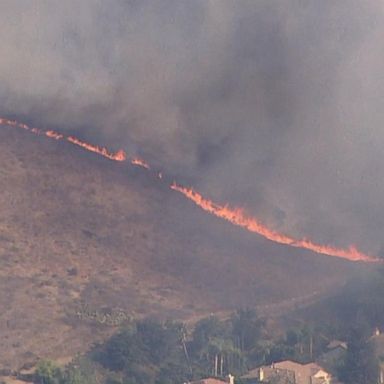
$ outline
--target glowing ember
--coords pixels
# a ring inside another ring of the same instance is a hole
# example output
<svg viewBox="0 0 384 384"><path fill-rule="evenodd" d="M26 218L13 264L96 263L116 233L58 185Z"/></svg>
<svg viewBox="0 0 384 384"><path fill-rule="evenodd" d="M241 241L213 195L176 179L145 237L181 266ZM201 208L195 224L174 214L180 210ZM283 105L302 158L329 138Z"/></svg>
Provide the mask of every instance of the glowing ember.
<svg viewBox="0 0 384 384"><path fill-rule="evenodd" d="M169 188L182 194L204 210L235 225L239 226L251 232L256 233L274 242L308 250L322 254L347 259L353 261L376 262L382 262L382 260L371 257L362 253L352 246L346 249L342 249L329 246L320 245L306 239L297 240L289 236L277 232L266 227L256 219L249 216L241 209L237 209L231 208L226 205L219 205L205 198L197 192L190 188L186 188L174 183ZM4 118L0 118L0 125L4 125L21 128L29 131L35 134L44 135L49 138L57 140L65 140L84 149L97 154L114 161L122 162L128 160L124 150L120 150L115 153L109 152L106 147L101 147L87 143L73 136L67 136L51 130L44 131L37 128L32 128L25 124ZM139 166L149 170L150 166L144 161L138 158L134 158L129 160L132 165ZM161 171L156 177L162 179Z"/></svg>

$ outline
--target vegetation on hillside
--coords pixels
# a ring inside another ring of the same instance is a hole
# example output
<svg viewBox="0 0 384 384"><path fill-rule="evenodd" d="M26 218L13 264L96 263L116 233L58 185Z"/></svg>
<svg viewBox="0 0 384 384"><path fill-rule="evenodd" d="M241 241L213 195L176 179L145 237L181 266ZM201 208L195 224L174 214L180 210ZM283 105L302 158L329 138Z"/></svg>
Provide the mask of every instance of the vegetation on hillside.
<svg viewBox="0 0 384 384"><path fill-rule="evenodd" d="M327 310L323 316L316 316L311 319L301 318L297 326L293 326L280 333L278 337L265 326L265 321L259 318L254 310L244 309L236 311L227 320L221 320L214 316L207 317L197 322L192 330L187 329L186 325L180 322L145 319L134 322L120 330L104 343L96 346L87 356L75 360L63 370L48 361L39 362L34 380L40 384L85 384L96 382L95 375L99 375L97 382L108 384L178 384L191 380L209 376L224 377L230 373L238 376L259 365L287 359L303 362L315 361L327 348L329 341L333 339L340 339L348 342L348 349L344 360L340 361L335 372L343 382L351 384L375 383L377 379L379 356L375 353L371 339L374 328L384 326L384 306L381 299L384 293L383 271L379 271L370 277L370 281L365 280L352 283L336 297L322 304L321 309L326 305Z"/></svg>

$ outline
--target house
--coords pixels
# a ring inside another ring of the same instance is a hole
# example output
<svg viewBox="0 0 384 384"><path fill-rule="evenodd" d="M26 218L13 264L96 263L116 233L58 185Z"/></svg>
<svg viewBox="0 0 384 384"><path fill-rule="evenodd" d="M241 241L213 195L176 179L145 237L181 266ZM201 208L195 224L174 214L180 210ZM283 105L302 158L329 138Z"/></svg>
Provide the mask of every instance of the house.
<svg viewBox="0 0 384 384"><path fill-rule="evenodd" d="M234 376L230 375L229 374L226 381L219 379L215 377L211 377L203 379L190 382L184 384L234 384Z"/></svg>
<svg viewBox="0 0 384 384"><path fill-rule="evenodd" d="M228 383L222 380L215 378L206 378L204 379L198 380L186 383L187 384L228 384Z"/></svg>
<svg viewBox="0 0 384 384"><path fill-rule="evenodd" d="M289 370L283 369L278 369L273 366L264 366L257 368L250 371L245 375L240 378L248 384L257 384L261 382L270 382L278 384L295 384L295 377L294 372Z"/></svg>
<svg viewBox="0 0 384 384"><path fill-rule="evenodd" d="M337 370L338 366L340 366L344 359L347 351L347 345L345 342L338 340L334 340L329 343L327 347L327 351L322 354L317 360L318 364L324 368L334 374Z"/></svg>
<svg viewBox="0 0 384 384"><path fill-rule="evenodd" d="M347 343L339 340L331 340L327 346L327 349L330 350L334 350L340 348L341 348L345 350L347 349Z"/></svg>
<svg viewBox="0 0 384 384"><path fill-rule="evenodd" d="M327 384L331 383L332 378L331 374L324 369L319 364L313 363L303 364L288 360L274 363L270 366L262 366L251 371L247 374L241 377L242 379L251 383L265 382L266 383L270 382L278 384Z"/></svg>

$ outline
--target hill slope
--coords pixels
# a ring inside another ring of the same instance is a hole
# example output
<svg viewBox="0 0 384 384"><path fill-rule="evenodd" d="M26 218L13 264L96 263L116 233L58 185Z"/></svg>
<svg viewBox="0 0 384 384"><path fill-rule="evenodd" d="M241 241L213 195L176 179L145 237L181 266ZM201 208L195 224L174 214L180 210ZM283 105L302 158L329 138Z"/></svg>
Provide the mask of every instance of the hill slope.
<svg viewBox="0 0 384 384"><path fill-rule="evenodd" d="M40 357L61 357L85 350L89 344L108 336L119 322L129 316L156 315L186 319L213 312L229 310L244 306L261 306L309 296L341 285L347 275L357 267L349 262L275 244L203 212L192 203L141 169L127 164L118 164L84 151L68 143L35 136L3 126L0 130L0 210L0 290L0 367L16 367Z"/></svg>

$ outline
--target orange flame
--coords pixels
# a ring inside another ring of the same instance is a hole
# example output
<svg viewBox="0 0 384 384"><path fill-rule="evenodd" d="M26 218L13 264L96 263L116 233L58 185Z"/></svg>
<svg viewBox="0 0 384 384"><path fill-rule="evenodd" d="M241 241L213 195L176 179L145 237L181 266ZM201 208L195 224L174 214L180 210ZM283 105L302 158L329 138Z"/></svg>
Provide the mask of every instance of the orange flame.
<svg viewBox="0 0 384 384"><path fill-rule="evenodd" d="M18 122L14 120L4 119L6 118L0 118L0 123L1 125L5 125L22 128L28 130L30 129L28 125L21 123Z"/></svg>
<svg viewBox="0 0 384 384"><path fill-rule="evenodd" d="M49 130L45 132L46 136L50 138L52 138L58 140L63 139L64 137L63 135L51 130Z"/></svg>
<svg viewBox="0 0 384 384"><path fill-rule="evenodd" d="M53 139L58 140L64 139L87 150L98 154L112 160L121 162L126 160L126 155L124 151L120 150L115 153L111 153L105 148L94 145L84 142L77 138L72 136L65 137L65 136L55 131L51 130L46 130L46 131L36 128L32 128L27 125L26 124L4 118L0 118L0 125L6 125L21 128L27 130L31 132L39 135L43 134L48 137Z"/></svg>
<svg viewBox="0 0 384 384"><path fill-rule="evenodd" d="M101 147L89 144L78 139L72 136L68 136L66 140L85 149L103 156L111 160L120 161L120 162L126 160L126 155L124 151L122 150L117 151L119 152L114 153L110 153L105 147Z"/></svg>
<svg viewBox="0 0 384 384"><path fill-rule="evenodd" d="M359 251L352 245L347 249L342 249L324 245L320 245L306 239L297 240L289 236L277 232L266 227L256 219L249 216L241 209L230 208L228 205L220 205L212 201L205 198L200 194L192 189L183 187L173 182L170 188L182 194L204 210L235 225L239 226L251 232L256 233L274 242L308 250L325 255L343 258L353 261L376 262L384 262L382 260L369 256ZM87 143L73 136L65 136L53 130L41 130L37 128L32 128L25 124L4 118L0 118L0 125L5 125L24 129L39 135L44 135L49 138L56 140L65 140L84 149L97 154L114 161L122 162L127 160L126 154L122 149L115 153L109 152L106 147L101 147ZM130 163L144 168L149 170L150 166L144 161L138 158L132 158ZM162 173L158 172L157 177L162 180Z"/></svg>
<svg viewBox="0 0 384 384"><path fill-rule="evenodd" d="M320 245L312 242L306 239L297 240L286 235L281 234L266 227L254 218L248 216L240 209L234 209L227 206L219 205L205 198L197 192L190 188L186 188L173 183L170 188L181 193L204 210L218 217L226 220L236 225L258 234L268 239L277 243L289 245L293 247L302 248L322 254L330 256L338 257L354 261L376 262L380 260L369 256L359 251L353 245L347 249L341 249L329 246Z"/></svg>
<svg viewBox="0 0 384 384"><path fill-rule="evenodd" d="M131 164L142 167L148 170L150 169L150 166L143 160L139 158L134 158L131 160Z"/></svg>

